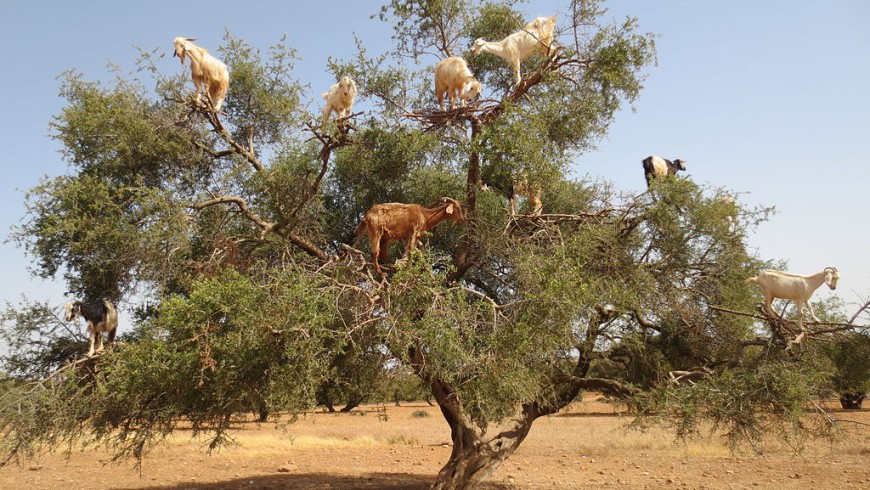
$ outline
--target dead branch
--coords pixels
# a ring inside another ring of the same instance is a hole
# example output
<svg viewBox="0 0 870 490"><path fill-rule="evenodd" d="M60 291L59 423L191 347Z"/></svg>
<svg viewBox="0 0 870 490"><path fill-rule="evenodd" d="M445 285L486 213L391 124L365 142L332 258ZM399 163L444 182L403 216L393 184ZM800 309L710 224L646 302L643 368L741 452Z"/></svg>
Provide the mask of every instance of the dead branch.
<svg viewBox="0 0 870 490"><path fill-rule="evenodd" d="M464 106L457 107L443 111L436 109L425 110L418 112L404 112L404 116L418 121L426 125L425 131L452 125L460 125L466 121L470 121L478 115L494 108L496 104L485 106L481 104L488 102L495 102L488 100L486 101L480 101Z"/></svg>
<svg viewBox="0 0 870 490"><path fill-rule="evenodd" d="M708 368L704 367L701 367L690 370L677 370L668 372L668 377L671 382L675 384L679 384L683 382L687 382L691 385L695 385L700 380L710 377L714 372Z"/></svg>
<svg viewBox="0 0 870 490"><path fill-rule="evenodd" d="M865 302L851 317L848 322L849 324L853 324L854 322L861 313L868 310L869 307L870 309L870 299L869 299L865 301Z"/></svg>
<svg viewBox="0 0 870 490"><path fill-rule="evenodd" d="M795 346L799 346L805 341L825 335L854 330L860 328L866 328L852 323L858 314L866 308L868 304L863 305L848 323L824 322L804 322L804 329L798 329L795 323L780 317L770 317L760 303L757 307L760 314L755 314L734 310L713 305L708 306L713 310L739 316L749 317L767 323L770 327L772 336L770 340L757 339L741 341L738 351L738 361L742 356L744 348L751 345L767 345L771 340L782 347L786 351L791 351Z"/></svg>

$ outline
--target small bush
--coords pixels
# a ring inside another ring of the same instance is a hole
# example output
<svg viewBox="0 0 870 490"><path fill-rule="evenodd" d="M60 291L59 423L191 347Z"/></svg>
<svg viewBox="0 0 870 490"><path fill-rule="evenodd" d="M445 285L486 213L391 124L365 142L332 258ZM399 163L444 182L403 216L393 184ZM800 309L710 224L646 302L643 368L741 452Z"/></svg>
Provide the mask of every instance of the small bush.
<svg viewBox="0 0 870 490"><path fill-rule="evenodd" d="M417 410L413 412L412 411L411 417L416 418L422 418L429 417L430 413L424 410Z"/></svg>

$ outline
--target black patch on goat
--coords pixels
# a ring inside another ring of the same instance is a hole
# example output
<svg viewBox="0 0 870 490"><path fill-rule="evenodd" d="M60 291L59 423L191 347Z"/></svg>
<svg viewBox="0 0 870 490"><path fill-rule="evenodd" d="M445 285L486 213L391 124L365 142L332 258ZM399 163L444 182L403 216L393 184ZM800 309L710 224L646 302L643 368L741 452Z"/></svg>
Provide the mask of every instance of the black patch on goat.
<svg viewBox="0 0 870 490"><path fill-rule="evenodd" d="M116 335L117 327L117 313L113 304L104 299L101 303L95 304L90 304L79 301L69 302L66 308L66 321L73 321L77 316L81 316L88 322L88 327L90 344L89 355L93 354L93 348L95 340L99 345L99 351L102 347L101 335L104 331L107 335L106 343L113 343Z"/></svg>

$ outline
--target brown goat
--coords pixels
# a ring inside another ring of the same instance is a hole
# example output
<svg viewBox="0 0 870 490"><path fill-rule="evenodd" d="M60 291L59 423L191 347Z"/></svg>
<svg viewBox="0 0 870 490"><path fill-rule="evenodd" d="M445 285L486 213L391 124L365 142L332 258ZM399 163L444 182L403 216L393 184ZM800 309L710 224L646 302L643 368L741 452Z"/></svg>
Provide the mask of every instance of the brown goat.
<svg viewBox="0 0 870 490"><path fill-rule="evenodd" d="M465 221L464 212L460 203L452 198L442 197L438 206L431 208L426 208L416 204L390 203L373 205L366 213L354 232L355 236L359 237L367 230L374 267L379 275L384 276L379 264L379 260L388 261L390 243L399 240L407 240L406 251L406 257L416 248L416 242L423 234L443 221L449 219L456 223L461 223Z"/></svg>

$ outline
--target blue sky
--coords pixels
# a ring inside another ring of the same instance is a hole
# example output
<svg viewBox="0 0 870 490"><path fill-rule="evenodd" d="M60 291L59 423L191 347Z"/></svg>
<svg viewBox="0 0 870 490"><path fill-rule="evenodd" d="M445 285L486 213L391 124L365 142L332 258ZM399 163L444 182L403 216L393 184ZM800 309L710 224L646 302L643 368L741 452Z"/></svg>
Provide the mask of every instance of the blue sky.
<svg viewBox="0 0 870 490"><path fill-rule="evenodd" d="M870 145L866 144L870 130L870 2L859 0L735 0L730 2L698 0L623 1L608 2L608 18L638 17L641 31L657 33L658 66L650 68L645 90L633 108L622 111L598 150L579 156L572 168L573 176L608 180L630 193L645 190L640 160L651 154L687 160L687 175L698 183L727 188L748 205L776 206L778 212L749 237L750 248L763 258L789 261L791 272L809 274L832 264L841 270L839 296L849 304L870 296L870 195ZM58 76L73 68L92 80L111 78L106 66L111 62L129 73L139 52L158 48L167 55L157 65L168 74L183 69L171 55L173 37L188 35L215 53L226 31L263 50L287 35L287 44L300 51L295 76L308 84L312 111L321 109L320 95L335 81L325 68L328 56L344 59L354 54L354 33L373 55L391 49L391 27L369 16L378 11L380 1L321 0L317 2L194 0L167 2L4 0L0 3L0 42L4 75L0 80L4 102L0 117L0 156L4 177L0 183L0 231L4 237L24 215L24 193L38 183L41 176L68 173L57 142L48 137L50 121L63 107ZM65 300L63 283L30 277L30 259L11 242L0 245L4 279L0 288L1 299L17 303L22 294L60 306ZM564 12L568 1L536 0L520 6L530 18ZM831 294L820 288L816 299Z"/></svg>

